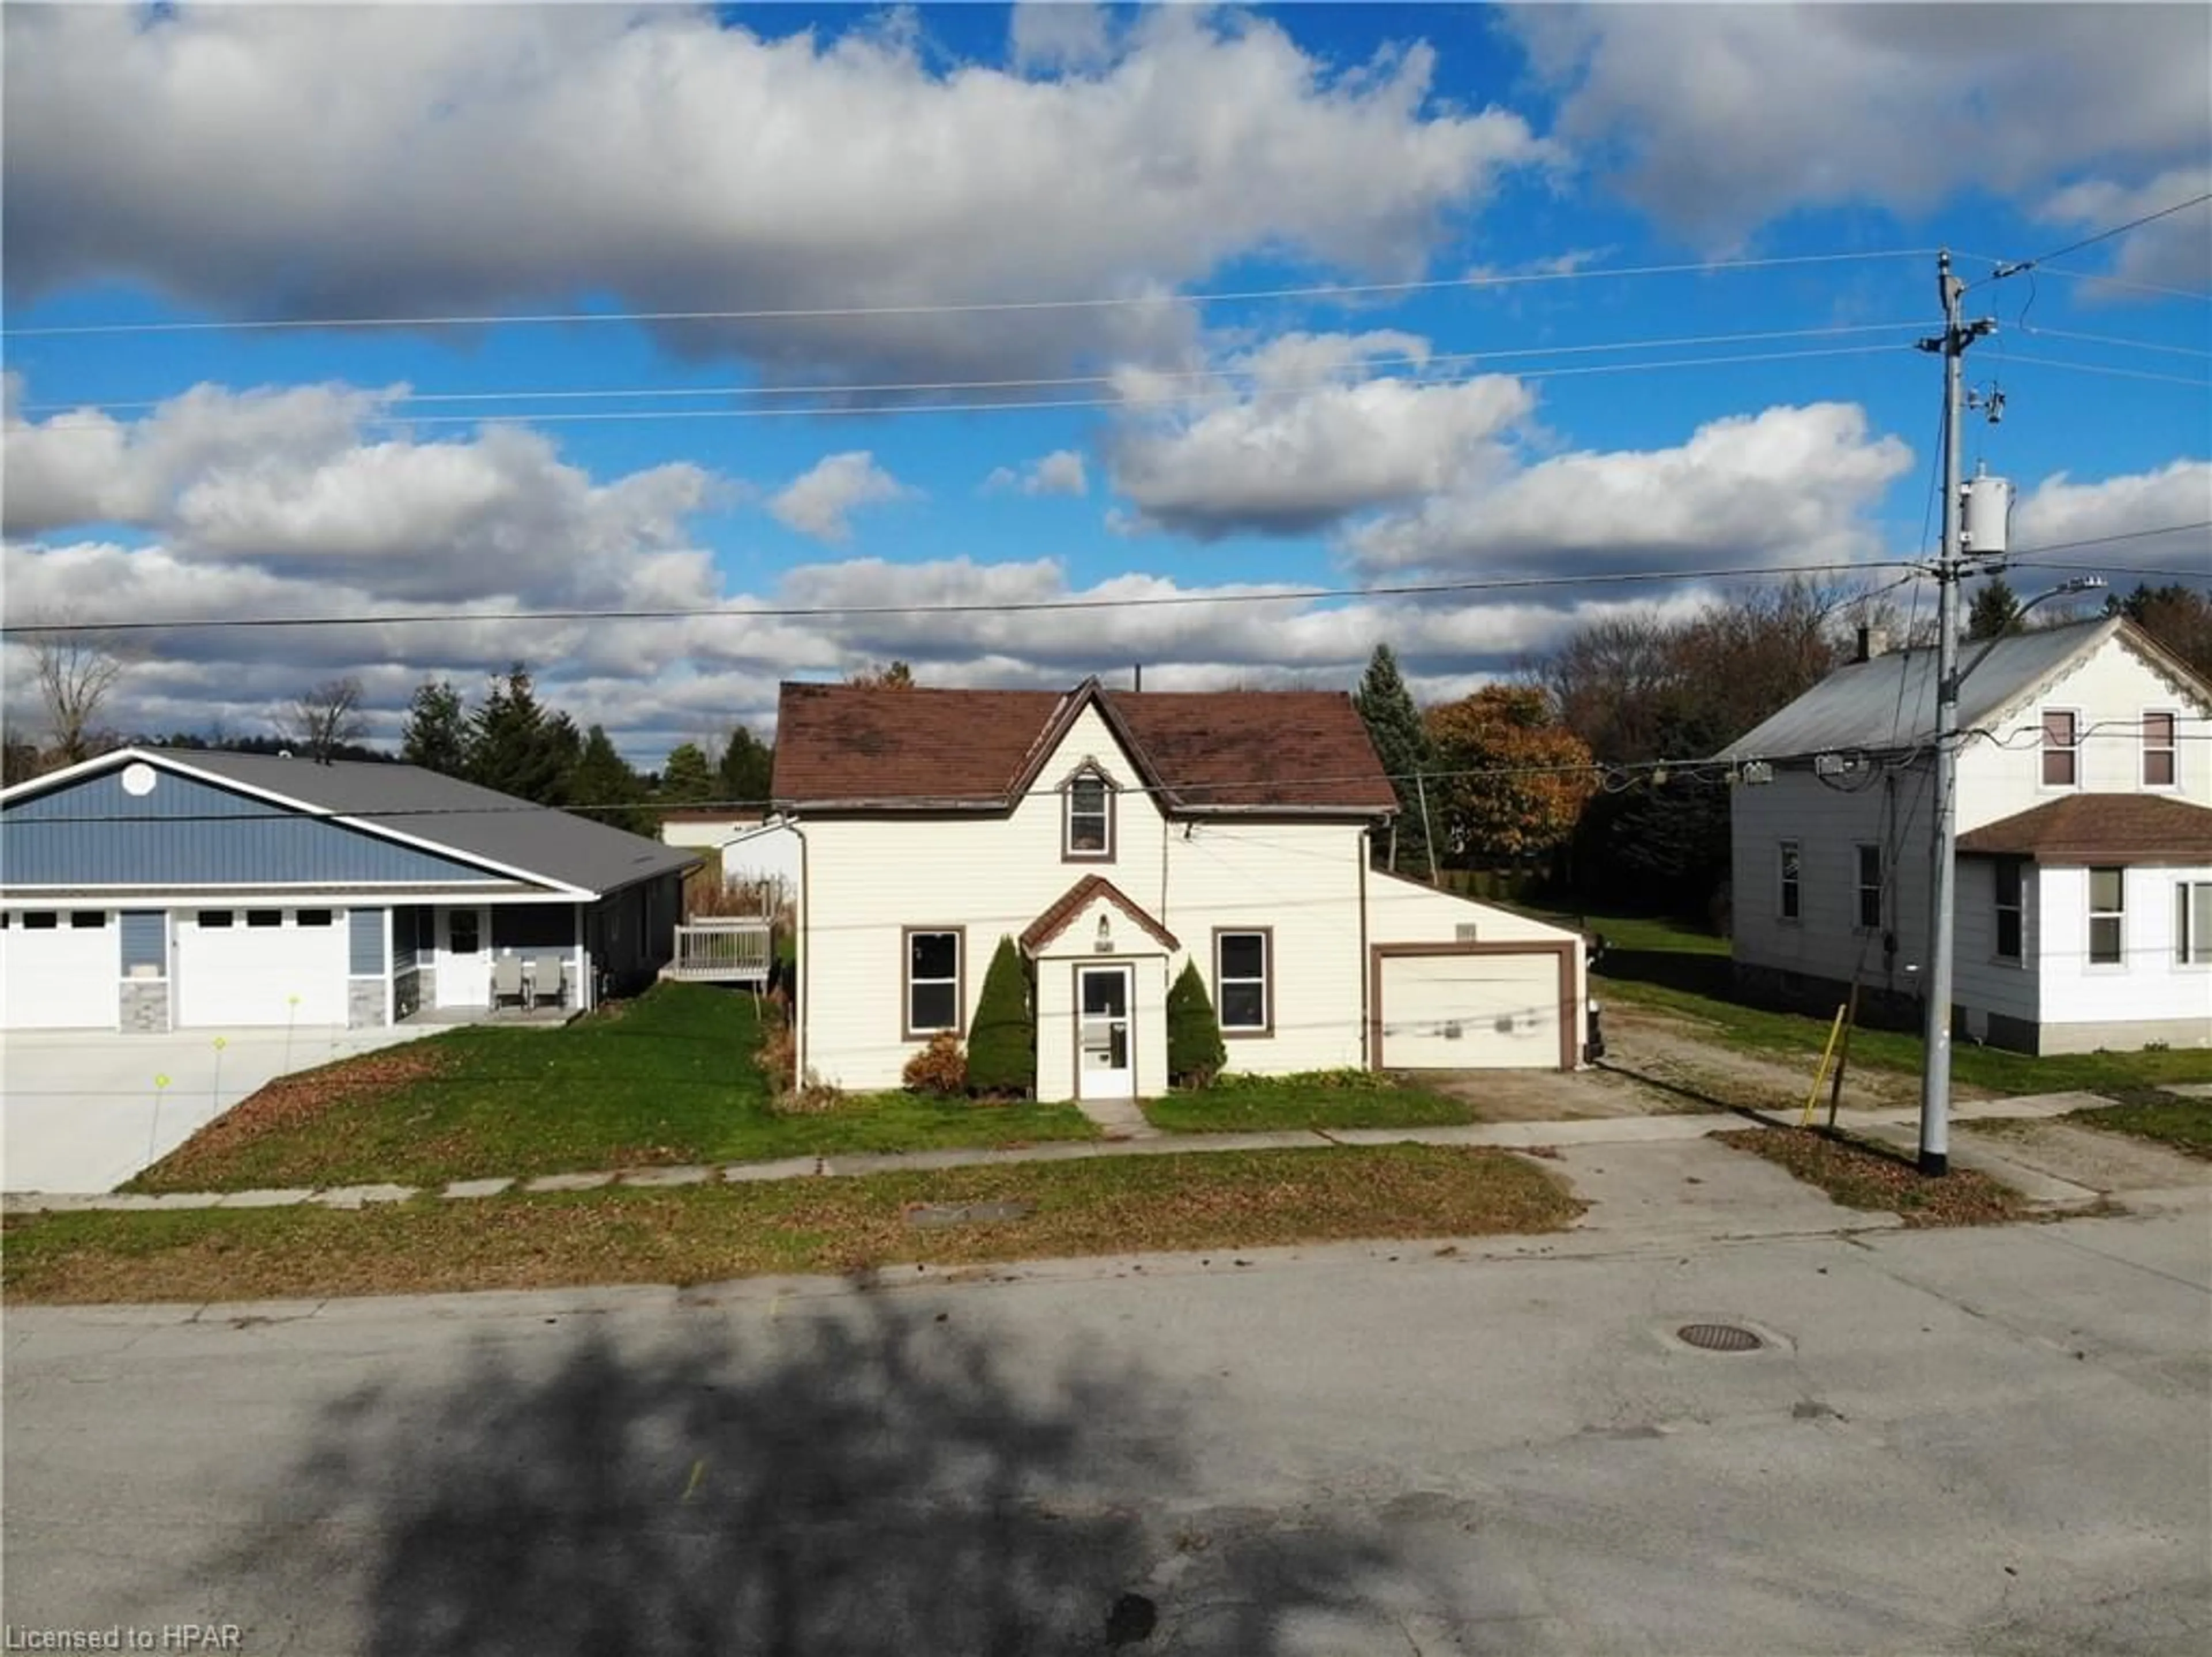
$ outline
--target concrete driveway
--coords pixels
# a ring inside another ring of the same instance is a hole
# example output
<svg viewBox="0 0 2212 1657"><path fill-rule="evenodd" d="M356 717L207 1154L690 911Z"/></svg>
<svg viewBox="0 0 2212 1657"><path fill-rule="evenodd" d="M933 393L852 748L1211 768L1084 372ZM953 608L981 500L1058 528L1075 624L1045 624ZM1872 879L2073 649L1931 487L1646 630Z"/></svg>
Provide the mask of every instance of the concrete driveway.
<svg viewBox="0 0 2212 1657"><path fill-rule="evenodd" d="M206 1031L153 1035L71 1032L11 1033L0 1039L0 1191L106 1192L174 1149L194 1132L278 1075L435 1033L427 1028L353 1030L315 1026L227 1033Z"/></svg>

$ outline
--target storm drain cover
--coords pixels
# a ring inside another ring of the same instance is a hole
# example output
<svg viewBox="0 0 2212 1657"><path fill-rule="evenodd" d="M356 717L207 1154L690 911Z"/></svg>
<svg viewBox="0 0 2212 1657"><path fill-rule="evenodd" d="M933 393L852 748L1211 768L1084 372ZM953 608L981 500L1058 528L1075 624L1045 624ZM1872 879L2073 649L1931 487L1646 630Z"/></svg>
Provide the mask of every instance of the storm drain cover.
<svg viewBox="0 0 2212 1657"><path fill-rule="evenodd" d="M1714 1352L1739 1353L1759 1349L1764 1343L1760 1337L1749 1329L1728 1324L1697 1323L1683 1326L1677 1331L1678 1338L1689 1346Z"/></svg>

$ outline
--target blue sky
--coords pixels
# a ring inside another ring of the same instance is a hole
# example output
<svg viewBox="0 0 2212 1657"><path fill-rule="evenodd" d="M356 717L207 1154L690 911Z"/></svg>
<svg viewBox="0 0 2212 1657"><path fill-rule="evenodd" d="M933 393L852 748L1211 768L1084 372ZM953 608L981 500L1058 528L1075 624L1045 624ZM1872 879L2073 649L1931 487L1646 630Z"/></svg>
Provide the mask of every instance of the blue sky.
<svg viewBox="0 0 2212 1657"><path fill-rule="evenodd" d="M10 7L6 34L7 596L9 617L358 615L357 629L160 635L131 666L119 711L153 728L256 729L308 682L358 673L386 732L416 680L528 659L553 697L650 760L677 739L772 719L775 684L903 655L933 683L1060 684L1145 661L1150 685L1348 684L1376 641L1398 645L1426 694L1455 694L1623 603L1691 607L1728 584L1687 572L1884 561L1920 550L1940 373L1911 343L1937 320L1932 248L1949 245L1968 279L2212 189L2211 15L2198 8L1041 8L208 9L183 4L156 18L121 8ZM1969 356L1971 382L2005 393L2004 423L1971 429L1967 454L2015 480L2021 545L2192 525L2098 551L2112 571L2212 565L2212 210L2196 206L1968 295L2001 329ZM929 605L1556 576L1516 594L945 617ZM754 312L685 323L45 332L41 330L583 312ZM696 613L744 606L915 605L907 616L734 621ZM518 610L688 609L678 621L528 622ZM1237 301L1206 295L1390 283L1398 292ZM1626 571L1671 577L1629 590L1580 581Z"/></svg>

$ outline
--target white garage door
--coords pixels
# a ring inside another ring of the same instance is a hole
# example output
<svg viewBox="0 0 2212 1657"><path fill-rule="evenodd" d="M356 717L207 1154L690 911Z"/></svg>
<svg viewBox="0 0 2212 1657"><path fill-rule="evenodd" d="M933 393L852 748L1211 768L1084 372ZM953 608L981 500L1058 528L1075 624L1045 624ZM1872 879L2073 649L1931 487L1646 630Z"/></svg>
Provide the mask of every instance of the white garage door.
<svg viewBox="0 0 2212 1657"><path fill-rule="evenodd" d="M1546 952L1383 955L1379 975L1380 1064L1384 1069L1561 1068L1561 1011L1559 956Z"/></svg>
<svg viewBox="0 0 2212 1657"><path fill-rule="evenodd" d="M7 913L0 928L0 1029L117 1028L118 1021L120 957L117 919L112 912L98 911L42 911Z"/></svg>
<svg viewBox="0 0 2212 1657"><path fill-rule="evenodd" d="M176 974L179 1027L342 1025L347 1020L347 937L343 912L326 910L234 909L189 911L179 917Z"/></svg>

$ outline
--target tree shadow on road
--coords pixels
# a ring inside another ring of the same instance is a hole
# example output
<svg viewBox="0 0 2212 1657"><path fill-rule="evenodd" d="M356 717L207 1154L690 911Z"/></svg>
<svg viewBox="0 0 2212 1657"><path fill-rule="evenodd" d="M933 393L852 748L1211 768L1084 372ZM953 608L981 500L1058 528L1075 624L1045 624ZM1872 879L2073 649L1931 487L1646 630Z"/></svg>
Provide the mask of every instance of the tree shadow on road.
<svg viewBox="0 0 2212 1657"><path fill-rule="evenodd" d="M374 1384L331 1406L239 1567L279 1605L324 1595L323 1616L345 1616L335 1587L360 1585L348 1646L383 1657L653 1657L755 1653L797 1657L1140 1651L1263 1657L1331 1627L1393 1629L1443 1612L1441 1597L1377 1531L1303 1513L1209 1508L1194 1496L1192 1456L1176 1410L1133 1366L1094 1350L1060 1368L878 1293L773 1319L761 1307L675 1313L676 1336L648 1341L620 1325L477 1347L459 1374L434 1386Z"/></svg>

